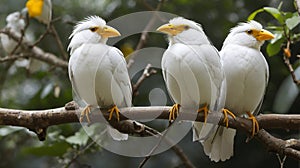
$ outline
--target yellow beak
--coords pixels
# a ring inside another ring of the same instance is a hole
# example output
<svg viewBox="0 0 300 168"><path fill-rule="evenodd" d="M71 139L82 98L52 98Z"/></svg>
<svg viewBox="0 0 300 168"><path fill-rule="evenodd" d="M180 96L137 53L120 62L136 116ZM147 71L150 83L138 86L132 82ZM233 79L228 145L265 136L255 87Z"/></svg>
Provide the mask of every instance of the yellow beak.
<svg viewBox="0 0 300 168"><path fill-rule="evenodd" d="M175 36L176 35L187 29L187 26L185 25L176 25L176 26L172 24L165 24L163 25L158 28L157 27L157 31L168 34L169 35Z"/></svg>
<svg viewBox="0 0 300 168"><path fill-rule="evenodd" d="M104 38L114 37L121 36L120 32L114 28L109 26L104 26L103 28L98 30L97 33L103 37Z"/></svg>
<svg viewBox="0 0 300 168"><path fill-rule="evenodd" d="M270 32L264 29L263 29L260 31L254 32L254 37L259 41L269 40L274 38L275 37L274 34L273 34Z"/></svg>

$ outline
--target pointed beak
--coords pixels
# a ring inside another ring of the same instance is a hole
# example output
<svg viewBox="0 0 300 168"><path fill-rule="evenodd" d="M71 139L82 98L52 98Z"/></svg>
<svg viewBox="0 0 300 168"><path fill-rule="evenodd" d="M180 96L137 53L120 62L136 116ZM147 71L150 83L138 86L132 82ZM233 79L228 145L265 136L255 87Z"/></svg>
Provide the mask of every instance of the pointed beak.
<svg viewBox="0 0 300 168"><path fill-rule="evenodd" d="M259 41L271 40L272 39L275 37L274 34L273 34L270 32L264 29L262 29L262 30L257 33L256 32L255 38Z"/></svg>
<svg viewBox="0 0 300 168"><path fill-rule="evenodd" d="M105 38L114 37L121 36L120 32L114 28L106 25L107 26L104 26L99 32L98 30L98 34Z"/></svg>
<svg viewBox="0 0 300 168"><path fill-rule="evenodd" d="M165 24L163 25L158 28L157 27L157 31L168 34L172 34L172 30L176 29L174 28L176 27L172 24Z"/></svg>

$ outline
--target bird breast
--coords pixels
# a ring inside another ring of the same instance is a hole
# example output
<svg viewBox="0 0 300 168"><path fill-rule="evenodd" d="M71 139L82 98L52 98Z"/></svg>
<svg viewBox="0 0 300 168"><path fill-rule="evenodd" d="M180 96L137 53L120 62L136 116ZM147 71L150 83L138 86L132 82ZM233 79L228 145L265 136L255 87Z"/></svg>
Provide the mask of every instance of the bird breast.
<svg viewBox="0 0 300 168"><path fill-rule="evenodd" d="M120 78L122 78L122 75L118 75L118 73L121 64L123 69L125 65L124 75L126 79L124 83L130 84L129 77L125 75L127 71L125 62L120 55L116 55L113 47L101 44L83 44L82 46L75 50L71 57L70 62L71 69L73 72L73 78L77 92L77 93L81 99L85 100L87 104L103 107L114 105L121 106L125 106L125 96L122 91L121 85L122 86ZM131 95L128 99L127 101L131 101Z"/></svg>
<svg viewBox="0 0 300 168"><path fill-rule="evenodd" d="M187 45L176 43L168 48L164 54L162 60L162 67L164 74L164 78L166 82L166 85L171 96L174 99L175 103L179 103L183 106L199 106L199 104L210 103L211 99L211 81L209 73L209 68L205 65L208 63L202 50L201 46L195 45Z"/></svg>
<svg viewBox="0 0 300 168"><path fill-rule="evenodd" d="M265 59L261 53L261 52L256 49L235 45L227 45L220 53L223 66L226 75L227 85L226 108L231 110L240 115L245 114L247 111L250 112L254 111L259 104L263 96L265 89L267 81L268 71L268 66Z"/></svg>

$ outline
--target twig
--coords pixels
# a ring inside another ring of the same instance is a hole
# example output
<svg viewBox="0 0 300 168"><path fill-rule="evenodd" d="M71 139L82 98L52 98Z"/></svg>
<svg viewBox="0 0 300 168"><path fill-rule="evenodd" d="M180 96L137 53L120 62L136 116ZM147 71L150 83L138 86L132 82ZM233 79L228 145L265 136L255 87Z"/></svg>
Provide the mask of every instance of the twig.
<svg viewBox="0 0 300 168"><path fill-rule="evenodd" d="M185 167L190 168L195 168L195 167L182 150L177 144L174 145L170 140L165 137L165 136L167 132L166 132L162 135L161 133L156 130L155 130L152 128L150 128L152 130L148 133L152 136L160 135L160 139L157 145L150 151L149 155L145 157L139 165L139 168L142 168L148 160L149 160L153 153L162 141L163 140L170 145L172 145L171 149L175 152L175 153L182 161L185 166ZM145 127L146 129L150 127L146 127ZM170 124L169 127L171 126ZM167 130L168 132L168 129Z"/></svg>
<svg viewBox="0 0 300 168"><path fill-rule="evenodd" d="M290 147L289 145L288 147L288 142L284 140L276 138L263 129L262 129L257 133L258 134L254 137L264 144L269 151L274 152L280 155L285 156L289 156L295 159L300 160L300 151Z"/></svg>
<svg viewBox="0 0 300 168"><path fill-rule="evenodd" d="M45 52L40 48L36 46L32 46L29 42L25 41L22 41L20 45L29 52L32 54L28 54L28 57L32 57L37 59L48 63L66 69L68 68L68 62L64 61L65 60L60 59L55 55L54 54ZM19 37L14 33L8 30L2 29L4 30L0 30L0 33L2 33L6 34L13 39L17 41L20 40L20 37Z"/></svg>
<svg viewBox="0 0 300 168"><path fill-rule="evenodd" d="M291 53L290 52L290 44L292 43L290 35L287 31L287 29L285 25L283 27L284 33L283 33L287 40L287 44L285 48L283 48L284 53L283 58L284 62L286 65L292 77L293 81L296 85L300 85L300 80L297 80L297 78L294 72L294 69L291 63L290 62Z"/></svg>
<svg viewBox="0 0 300 168"><path fill-rule="evenodd" d="M88 144L81 150L77 151L77 152L72 158L64 167L67 168L81 155L84 154L85 151L92 147L92 145L96 144L96 141L92 141L92 142Z"/></svg>
<svg viewBox="0 0 300 168"><path fill-rule="evenodd" d="M50 29L51 27L51 32L53 35L55 39L60 51L62 55L64 60L68 60L68 55L65 50L60 38L54 26L51 24Z"/></svg>
<svg viewBox="0 0 300 168"><path fill-rule="evenodd" d="M287 157L285 156L281 159L280 155L278 154L276 154L280 164L280 168L284 168L284 164Z"/></svg>
<svg viewBox="0 0 300 168"><path fill-rule="evenodd" d="M150 71L151 65L152 64L147 64L147 65L144 70L143 73L138 80L132 87L132 93L133 97L137 96L138 94L138 89L143 82L144 80L152 75L157 73L158 72L154 69L151 69Z"/></svg>
<svg viewBox="0 0 300 168"><path fill-rule="evenodd" d="M7 62L8 61L12 61L16 60L20 58L24 58L29 56L29 54L21 53L17 55L11 55L3 57L0 57L0 63Z"/></svg>
<svg viewBox="0 0 300 168"><path fill-rule="evenodd" d="M135 51L137 51L141 49L145 44L147 40L148 36L148 32L155 22L155 21L157 18L157 16L155 15L153 15L148 24L147 24L140 37L140 39L135 49ZM127 68L129 69L132 65L133 63L134 65L134 59L137 54L138 53L136 53L131 56L131 57L128 61ZM155 11L159 11L161 7L164 2L164 0L161 0L158 4L156 8L155 7Z"/></svg>
<svg viewBox="0 0 300 168"><path fill-rule="evenodd" d="M162 134L157 134L161 136L158 138L160 138L158 142L152 149L149 153L142 161L139 165L138 168L142 168L151 157L155 151L156 149L157 151L157 149L161 143L165 138L165 136L167 133L169 129L172 124L172 122L167 128L164 134L160 135Z"/></svg>
<svg viewBox="0 0 300 168"><path fill-rule="evenodd" d="M29 25L29 19L30 18L26 17L26 23L24 29L21 30L21 35L20 39L19 39L17 44L11 52L10 54L9 52L9 55L13 55L17 50L20 46L20 45L22 42L25 36L25 32Z"/></svg>
<svg viewBox="0 0 300 168"><path fill-rule="evenodd" d="M31 46L31 47L35 46L39 43L45 38L48 33L49 35L49 29L47 28L45 32L39 36L39 37Z"/></svg>
<svg viewBox="0 0 300 168"><path fill-rule="evenodd" d="M284 63L285 63L290 73L294 83L297 85L300 85L300 80L298 80L295 74L294 69L291 63L290 62L290 56L288 56L289 54L287 53L290 53L290 43L292 43L288 40L286 48L284 48L285 54L283 56Z"/></svg>

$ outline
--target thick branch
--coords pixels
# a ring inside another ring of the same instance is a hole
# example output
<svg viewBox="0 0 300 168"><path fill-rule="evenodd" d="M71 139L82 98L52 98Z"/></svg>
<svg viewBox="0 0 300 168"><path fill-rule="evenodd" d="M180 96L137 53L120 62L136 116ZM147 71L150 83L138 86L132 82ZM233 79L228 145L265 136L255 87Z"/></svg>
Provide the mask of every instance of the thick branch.
<svg viewBox="0 0 300 168"><path fill-rule="evenodd" d="M48 53L44 51L40 48L36 46L34 46L32 47L30 43L26 41L22 40L20 46L30 53L28 56L48 63L66 69L68 68L68 62L65 61L58 58L58 57L51 53ZM0 30L0 33L8 34L7 35L16 41L20 41L20 38L22 37L19 37L15 34L7 29L2 29L4 30Z"/></svg>
<svg viewBox="0 0 300 168"><path fill-rule="evenodd" d="M35 110L29 111L0 108L0 125L9 125L25 127L37 133L37 134L41 140L45 139L46 131L49 126L68 123L79 122L76 112L76 108L74 104L69 104L68 106L54 109L44 110ZM120 109L122 114L120 117L121 121L117 122L112 120L111 124L117 129L126 133L137 133L141 135L148 135L151 131L153 134L153 130L145 125L141 125L132 120L127 120L126 116L137 120L142 119L148 119L158 115L157 119L164 119L168 120L170 107L166 106L152 106L150 107L140 107L124 108ZM272 136L262 129L261 129L255 137L267 147L270 151L289 156L300 160L299 144L299 140L289 140L285 141ZM290 115L268 114L256 116L261 128L270 129L285 129L300 130L300 115ZM244 118L238 117L235 120L229 117L229 127L249 133L251 132L252 122ZM192 113L180 113L182 120L189 120L194 119ZM90 117L92 122L96 122L100 114L96 112L93 112ZM198 114L197 119L195 120L203 122L204 118L202 114ZM222 121L223 117L220 118L220 114L210 113L211 117L217 117ZM102 114L107 120L109 114L106 110L102 110ZM220 125L224 126L223 122L220 122Z"/></svg>

